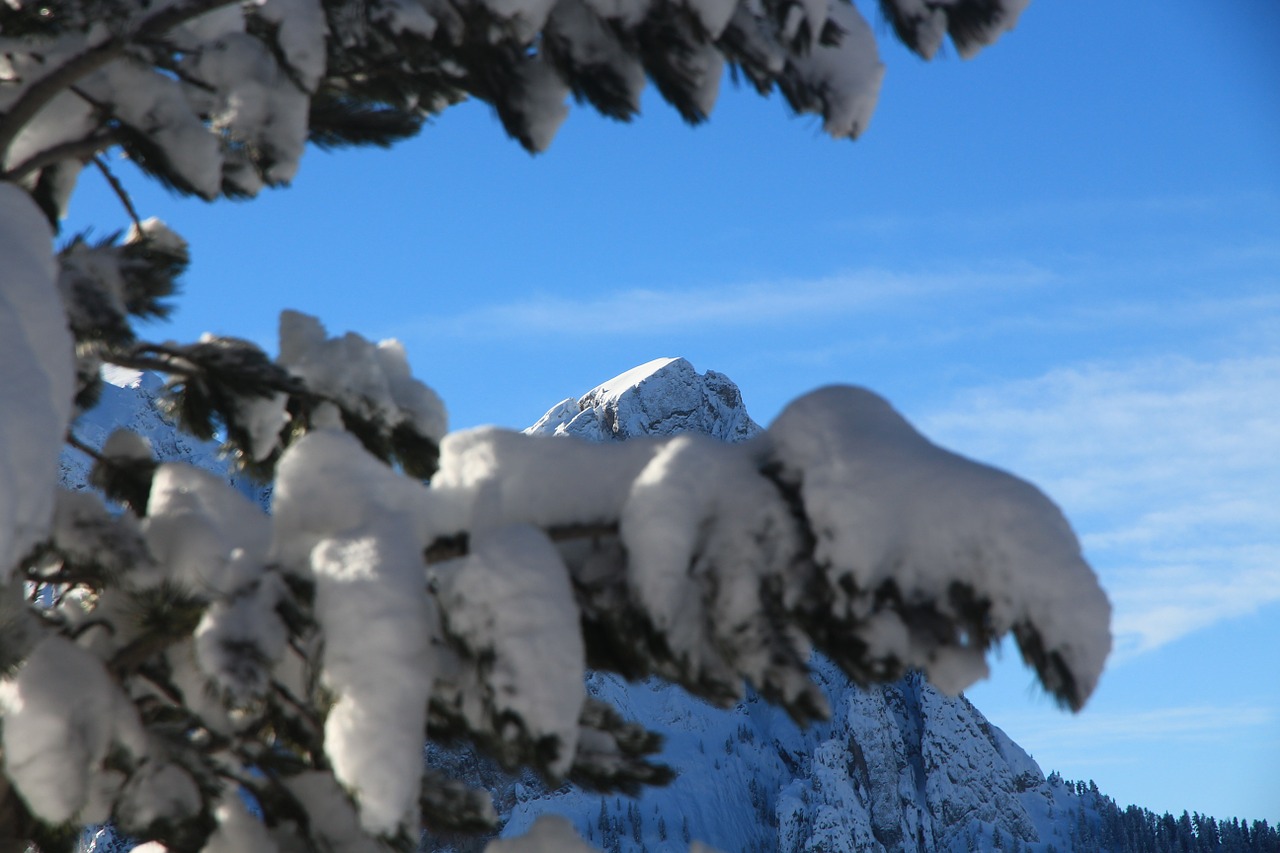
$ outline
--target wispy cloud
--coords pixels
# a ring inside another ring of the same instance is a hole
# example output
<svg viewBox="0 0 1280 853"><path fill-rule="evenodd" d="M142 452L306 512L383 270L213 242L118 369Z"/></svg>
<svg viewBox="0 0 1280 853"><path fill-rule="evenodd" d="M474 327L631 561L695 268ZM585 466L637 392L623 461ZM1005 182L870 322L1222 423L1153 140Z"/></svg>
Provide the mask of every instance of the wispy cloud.
<svg viewBox="0 0 1280 853"><path fill-rule="evenodd" d="M1003 715L1002 724L1016 731L1020 745L1033 751L1037 745L1052 746L1055 751L1085 749L1098 754L1105 753L1109 745L1118 744L1129 746L1136 741L1170 744L1211 741L1239 737L1242 729L1270 729L1280 718L1280 713L1273 707L1246 705L1193 705L1145 711L1100 713L1090 712L1087 720L1056 715L1010 713Z"/></svg>
<svg viewBox="0 0 1280 853"><path fill-rule="evenodd" d="M1169 549L1170 553L1145 556L1143 564L1129 568L1130 579L1114 585L1112 596L1116 607L1113 629L1118 639L1112 660L1119 663L1221 621L1254 613L1261 607L1280 601L1280 544L1237 545L1211 549Z"/></svg>
<svg viewBox="0 0 1280 853"><path fill-rule="evenodd" d="M976 235L1005 235L1012 231L1042 230L1049 226L1116 225L1131 229L1137 224L1147 225L1202 220L1209 218L1246 215L1259 211L1274 215L1280 198L1264 189L1228 194L1174 194L1151 196L1097 198L1066 201L1061 199L983 209L946 210L924 215L909 216L898 213L860 215L832 223L832 230L861 233L879 238L898 234L915 235L929 231Z"/></svg>
<svg viewBox="0 0 1280 853"><path fill-rule="evenodd" d="M478 308L464 313L438 319L416 329L399 331L400 336L409 337L418 332L461 337L499 337L511 335L560 335L581 336L652 335L691 329L729 329L838 317L907 305L935 295L962 291L967 293L1034 288L1053 279L1046 270L1029 264L1013 263L984 269L962 269L943 272L906 273L883 270L864 270L814 279L800 279L679 289L636 289L575 297L544 295Z"/></svg>
<svg viewBox="0 0 1280 853"><path fill-rule="evenodd" d="M1005 466L1037 482L1064 507L1082 535L1087 555L1100 569L1114 602L1118 660L1155 649L1197 630L1280 601L1280 354L1210 361L1171 358L1057 370L1031 380L982 388L960 395L949 408L923 420L926 431L944 443Z"/></svg>

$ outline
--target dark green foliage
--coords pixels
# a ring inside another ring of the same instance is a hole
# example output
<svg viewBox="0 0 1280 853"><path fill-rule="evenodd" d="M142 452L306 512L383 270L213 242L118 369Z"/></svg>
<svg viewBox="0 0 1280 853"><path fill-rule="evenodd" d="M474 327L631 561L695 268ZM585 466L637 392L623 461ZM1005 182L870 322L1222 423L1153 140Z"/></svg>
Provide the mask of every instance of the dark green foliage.
<svg viewBox="0 0 1280 853"><path fill-rule="evenodd" d="M186 249L178 240L167 242L153 234L135 228L122 243L120 231L98 241L90 240L87 234L76 234L57 251L60 269L59 282L67 308L71 329L78 344L96 343L123 348L136 338L129 318L164 319L172 311L172 305L166 300L177 292L178 280L190 262Z"/></svg>
<svg viewBox="0 0 1280 853"><path fill-rule="evenodd" d="M73 823L65 824L58 826L51 826L37 821L30 838L40 853L75 853L82 833L81 827Z"/></svg>
<svg viewBox="0 0 1280 853"><path fill-rule="evenodd" d="M149 551L138 526L132 517L114 514L103 504L99 504L96 512L87 512L82 506L76 513L66 513L59 507L59 518L52 535L25 564L31 567L28 571L29 578L35 583L82 585L97 589L121 581L131 570L152 564ZM97 498L91 493L82 493L84 497Z"/></svg>
<svg viewBox="0 0 1280 853"><path fill-rule="evenodd" d="M429 769L424 774L420 803L424 823L434 832L477 834L491 831L495 828L494 815L488 794Z"/></svg>
<svg viewBox="0 0 1280 853"><path fill-rule="evenodd" d="M636 51L657 89L688 124L699 124L709 117L698 102L697 91L707 70L706 61L707 36L694 17L685 7L659 2L654 5L662 9L660 14L651 14L635 32ZM722 72L716 63L713 73L717 76Z"/></svg>
<svg viewBox="0 0 1280 853"><path fill-rule="evenodd" d="M343 147L365 145L388 147L395 143L414 136L421 130L424 116L390 106L357 101L332 91L322 91L313 96L310 103L309 140L318 147L327 150Z"/></svg>
<svg viewBox="0 0 1280 853"><path fill-rule="evenodd" d="M104 450L96 461L90 474L89 483L103 492L107 499L125 505L141 518L146 514L152 481L158 466L157 462L149 456L141 456L130 452L114 453Z"/></svg>
<svg viewBox="0 0 1280 853"><path fill-rule="evenodd" d="M632 90L631 81L644 76L644 69L637 57L623 45L624 34L616 27L594 15L581 0L561 0L553 10L543 35L541 49L565 80L578 103L588 103L603 115L618 121L630 121L640 109ZM564 32L570 28L580 40L584 30L590 33L590 41L599 47L586 61L576 57L571 40Z"/></svg>
<svg viewBox="0 0 1280 853"><path fill-rule="evenodd" d="M955 2L948 0L925 1L924 5L930 9L945 8L947 15L947 32L962 53L969 48L983 44L982 35L1006 15L1003 4L995 0L962 0ZM923 43L923 36L926 31L925 19L917 15L903 14L893 0L881 0L880 7L883 15L891 24L897 36L907 47L925 56L930 45Z"/></svg>
<svg viewBox="0 0 1280 853"><path fill-rule="evenodd" d="M164 148L155 142L145 129L135 128L114 118L112 126L115 140L129 160L144 173L171 192L181 195L192 195L212 200L191 184L183 174L175 168Z"/></svg>
<svg viewBox="0 0 1280 853"><path fill-rule="evenodd" d="M227 444L246 469L266 479L270 477L270 460L266 466L253 466L249 428L244 419L244 407L255 398L264 399L279 394L306 394L305 386L252 343L237 338L217 337L182 347L147 347L139 352L162 356L173 371L166 403L182 429L204 440L211 440L224 430Z"/></svg>
<svg viewBox="0 0 1280 853"><path fill-rule="evenodd" d="M130 593L130 604L132 621L142 634L141 641L148 641L155 639L179 638L192 634L203 613L205 602L198 596L183 587L163 580L157 585L139 588Z"/></svg>
<svg viewBox="0 0 1280 853"><path fill-rule="evenodd" d="M674 777L674 772L667 766L653 763L648 760L662 749L662 736L623 718L612 706L589 697L583 707L580 724L585 729L594 729L609 735L618 753L602 756L595 756L581 745L569 776L570 781L589 790L604 792L618 790L635 796L644 785L667 785Z"/></svg>

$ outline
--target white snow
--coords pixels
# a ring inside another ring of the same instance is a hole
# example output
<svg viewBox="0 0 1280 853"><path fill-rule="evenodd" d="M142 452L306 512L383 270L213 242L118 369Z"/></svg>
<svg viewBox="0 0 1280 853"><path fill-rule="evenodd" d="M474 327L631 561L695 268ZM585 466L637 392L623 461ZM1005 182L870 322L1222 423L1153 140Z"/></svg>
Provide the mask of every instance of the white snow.
<svg viewBox="0 0 1280 853"><path fill-rule="evenodd" d="M256 582L262 573L270 543L270 522L262 511L218 476L183 463L161 464L153 478L147 516L143 528L152 553L163 568L163 578L209 600L234 593Z"/></svg>
<svg viewBox="0 0 1280 853"><path fill-rule="evenodd" d="M627 390L637 388L652 377L663 373L665 368L682 362L689 363L682 358L664 357L651 360L628 370L597 386L586 394L583 399L617 399ZM669 384L668 390L678 389L680 383L674 381Z"/></svg>
<svg viewBox="0 0 1280 853"><path fill-rule="evenodd" d="M569 573L553 543L539 529L521 524L483 531L471 538L469 556L436 574L441 582L438 596L448 629L478 658L492 661L492 671L485 680L497 714L514 711L534 740L552 737L560 744L550 770L561 777L569 772L577 747L579 717L585 697L582 675L585 669L585 652Z"/></svg>
<svg viewBox="0 0 1280 853"><path fill-rule="evenodd" d="M913 21L917 29L916 36L920 51L926 58L933 58L946 35L948 20L947 6L955 3L939 3L934 0L891 0L898 14Z"/></svg>
<svg viewBox="0 0 1280 853"><path fill-rule="evenodd" d="M315 616L324 637L323 677L337 698L325 724L325 746L338 780L352 791L358 804L361 826L375 834L394 834L400 826L416 827L427 705L435 669L430 645L438 632L436 615L422 575L421 486L400 476L371 456L347 433L322 431L310 434L287 449L279 465L274 500L277 556L316 580ZM342 489L310 487L340 473ZM305 552L306 565L295 565Z"/></svg>
<svg viewBox="0 0 1280 853"><path fill-rule="evenodd" d="M150 217L138 223L131 224L127 230L124 242L127 244L145 240L153 246L175 256L186 258L189 254L189 246L186 240L173 230L164 222L156 217Z"/></svg>
<svg viewBox="0 0 1280 853"><path fill-rule="evenodd" d="M642 63L624 49L616 30L600 17L585 0L562 0L556 4L548 26L548 36L555 39L557 46L568 51L573 64L584 67L605 66L619 78L627 101L632 110L639 111L641 95L647 81Z"/></svg>
<svg viewBox="0 0 1280 853"><path fill-rule="evenodd" d="M896 585L905 601L933 602L945 613L952 607L950 587L960 583L991 599L990 624L998 634L1025 623L1040 631L1047 651L1061 654L1087 697L1099 676L1110 647L1110 605L1081 554L1079 543L1058 508L1030 483L932 445L880 397L862 388L830 387L793 401L768 430L783 476L799 487L816 541L815 559L827 572L832 589L840 590L847 578L860 593L832 601L833 615L863 618L871 615L869 593L888 581ZM974 654L938 653L925 638L913 634L913 654L907 663L925 668L932 679L956 692L981 674ZM863 638L875 643L879 632Z"/></svg>
<svg viewBox="0 0 1280 853"><path fill-rule="evenodd" d="M30 158L56 145L82 138L93 130L94 122L93 108L81 98L69 92L63 92L53 98L16 137L10 147L3 164L6 169L19 166Z"/></svg>
<svg viewBox="0 0 1280 853"><path fill-rule="evenodd" d="M720 37L727 26L740 0L684 0L685 6L695 15L702 27L706 32L710 40L714 41Z"/></svg>
<svg viewBox="0 0 1280 853"><path fill-rule="evenodd" d="M238 792L231 790L224 792L213 813L218 825L216 830L203 847L200 853L275 853L278 849L262 821L250 814Z"/></svg>
<svg viewBox="0 0 1280 853"><path fill-rule="evenodd" d="M193 107L211 116L210 133L201 126L206 143L219 146L219 133L253 147L270 164L265 176L269 182L287 182L295 175L306 143L309 96L292 82L263 42L247 33L232 32L204 45L184 58L182 71L210 88L187 87L184 93ZM223 171L219 159L214 192L220 187ZM244 185L246 192L255 189L250 185Z"/></svg>
<svg viewBox="0 0 1280 853"><path fill-rule="evenodd" d="M420 0L378 0L370 6L369 14L370 20L384 23L393 34L410 34L426 39L432 39L438 27L438 22L424 7Z"/></svg>
<svg viewBox="0 0 1280 853"><path fill-rule="evenodd" d="M245 32L244 7L239 4L227 4L190 19L181 26L172 31L173 42L184 50L195 50L201 43L213 41L228 34Z"/></svg>
<svg viewBox="0 0 1280 853"><path fill-rule="evenodd" d="M627 27L634 27L640 23L649 12L653 4L653 0L583 0L598 16L607 20L615 20Z"/></svg>
<svg viewBox="0 0 1280 853"><path fill-rule="evenodd" d="M275 608L286 595L284 582L277 572L266 572L259 581L239 590L236 594L218 599L207 608L194 632L195 652L201 670L211 677L231 695L233 703L240 704L266 693L268 671L260 666L246 669L243 659L245 645L253 646L265 662L277 662L284 654L288 631Z"/></svg>
<svg viewBox="0 0 1280 853"><path fill-rule="evenodd" d="M714 371L698 374L691 363L682 358L660 358L631 369L589 391L576 400L566 399L551 409L526 433L575 436L594 441L609 441L683 432L697 432L728 441L739 441L760 433L761 429L746 413L739 388L727 377Z"/></svg>
<svg viewBox="0 0 1280 853"><path fill-rule="evenodd" d="M597 853L596 849L585 843L579 836L569 821L557 815L545 815L538 818L526 835L516 838L497 839L489 843L484 849L484 853Z"/></svg>
<svg viewBox="0 0 1280 853"><path fill-rule="evenodd" d="M423 545L439 533L456 533L460 528L440 523L437 517L447 508L438 506L431 491L415 480L395 475L388 467L367 453L354 436L335 430L315 430L292 445L280 458L272 501L273 537L272 558L289 570L308 577L311 552L322 541L333 536L359 536L382 518L397 518Z"/></svg>
<svg viewBox="0 0 1280 853"><path fill-rule="evenodd" d="M769 574L780 579L801 548L797 531L775 488L759 475L752 445L731 445L698 435L682 435L669 440L635 481L621 517L621 533L628 552L627 582L657 629L662 631L673 652L694 670L719 681L730 691L740 694L743 675L758 686L774 680L768 646L771 638L763 618L762 583ZM809 650L797 636L795 643L796 658L804 660ZM787 687L789 695L810 688L806 681Z"/></svg>
<svg viewBox="0 0 1280 853"><path fill-rule="evenodd" d="M148 438L129 429L121 428L113 431L107 438L100 449L100 453L107 458L125 461L145 461L154 459L153 448Z"/></svg>
<svg viewBox="0 0 1280 853"><path fill-rule="evenodd" d="M304 772L282 780L290 793L302 803L310 820L310 833L319 843L319 849L328 853L382 853L386 849L362 831L356 812L347 796L329 774L321 772Z"/></svg>
<svg viewBox="0 0 1280 853"><path fill-rule="evenodd" d="M421 557L417 543L386 529L366 536L334 538L323 542L313 552L312 567L317 581L316 616L325 636L324 679L338 697L325 722L325 749L333 763L335 777L353 791L359 806L362 827L376 834L394 834L400 826L417 827L417 804L422 768L420 746L425 735L426 711L432 676L430 650L432 611L417 564Z"/></svg>
<svg viewBox="0 0 1280 853"><path fill-rule="evenodd" d="M132 775L122 792L115 815L120 826L125 832L145 828L158 821L179 822L199 814L202 804L202 797L194 779L187 771L175 764L153 759L142 764Z"/></svg>
<svg viewBox="0 0 1280 853"><path fill-rule="evenodd" d="M323 326L316 318L293 311L284 311L280 318L280 346L279 363L307 382L311 389L341 401L344 406L366 418L381 421L389 428L407 422L426 437L439 442L447 430L447 418L443 403L431 389L412 377L402 344L392 339L375 345L352 332L337 338L328 338Z"/></svg>
<svg viewBox="0 0 1280 853"><path fill-rule="evenodd" d="M104 381L118 388L145 389L154 394L158 393L164 386L163 380L159 375L117 365L106 363L101 369L101 374Z"/></svg>
<svg viewBox="0 0 1280 853"><path fill-rule="evenodd" d="M314 92L326 69L326 39L328 31L324 10L319 0L264 0L258 8L258 14L278 27L277 39L288 63L298 76L307 92Z"/></svg>
<svg viewBox="0 0 1280 853"><path fill-rule="evenodd" d="M527 435L490 426L451 433L441 444L440 469L432 481L432 491L453 509L447 517L453 529L442 524L441 535L468 529L475 531L516 523L530 523L544 528L559 525L610 523L617 520L631 484L658 447L651 439L604 446L579 440Z"/></svg>
<svg viewBox="0 0 1280 853"><path fill-rule="evenodd" d="M543 28L547 18L555 4L555 0L478 0L482 5L498 18L509 22L518 41L523 44L531 44Z"/></svg>
<svg viewBox="0 0 1280 853"><path fill-rule="evenodd" d="M50 633L39 642L18 672L0 683L0 711L3 715L3 769L34 814L49 824L60 824L77 816L98 787L102 761L116 742L140 757L145 751L144 737L132 703L120 692L97 658L61 637Z"/></svg>
<svg viewBox="0 0 1280 853"><path fill-rule="evenodd" d="M0 382L0 584L6 583L16 563L46 532L52 516L60 453L71 413L74 384L73 348L57 286L50 227L37 206L18 186L0 183L0 337L0 364L5 365Z"/></svg>
<svg viewBox="0 0 1280 853"><path fill-rule="evenodd" d="M235 416L239 423L243 425L249 441L249 456L256 462L260 462L268 458L280 445L280 434L288 422L287 406L288 398L284 393L277 393L266 397L240 397L235 400Z"/></svg>
<svg viewBox="0 0 1280 853"><path fill-rule="evenodd" d="M807 55L791 59L799 75L822 94L822 108L825 132L836 138L857 138L868 126L876 106L885 69L879 58L877 43L870 27L851 3L834 2L829 5L829 18L843 31L839 43L833 46L818 44L812 46Z"/></svg>
<svg viewBox="0 0 1280 853"><path fill-rule="evenodd" d="M567 99L571 90L544 55L540 54L525 64L521 77L520 98L516 101L518 110L525 118L527 142L534 151L544 151L549 147L556 133L568 115Z"/></svg>
<svg viewBox="0 0 1280 853"><path fill-rule="evenodd" d="M935 55L947 33L950 8L958 4L961 0L889 0L896 16L909 20L916 29L916 38L921 53L928 59ZM999 0L990 5L994 6L991 24L970 34L975 39L969 43L957 45L957 49L962 58L972 58L985 46L992 44L1006 31L1013 29L1030 0Z"/></svg>
<svg viewBox="0 0 1280 853"><path fill-rule="evenodd" d="M947 602L936 590L951 578L995 596L997 625L1049 619L1031 598L1068 610L1045 636L1084 631L1092 578L1056 509L1030 485L933 446L871 392L846 388L821 391L795 402L763 437L736 446L693 435L595 445L486 428L446 437L441 472L429 487L393 472L346 433L318 429L291 446L281 460L270 520L217 478L174 463L160 466L147 531L168 576L183 579L212 600L195 638L169 651L174 683L197 694L211 673L230 692L258 690L218 644L245 638L265 649L280 649L284 632L272 612L283 587L270 562L316 580L316 617L324 634L323 678L336 699L326 727L326 751L356 806L329 775L318 773L288 783L310 813L315 843L333 850L370 851L369 835L415 826L425 712L433 679L453 677L432 649L443 633L488 664L463 688L523 722L532 737L556 737L563 746L553 772L564 772L575 751L595 748L577 729L584 652L572 587L557 548L536 528L619 521L632 597L699 678L765 682L773 673L762 608L763 580L782 581L800 543L791 512L759 467L773 461L803 500L833 590L843 575L868 585L892 577L907 595ZM672 790L647 792L641 803L666 816L668 838L658 839L657 812L636 829L644 842L623 849L683 850L677 814L689 817L694 833L732 851L772 839L811 845L894 836L960 838L952 816L1025 839L1035 836L1038 767L962 702L943 699L916 677L878 691L856 691L821 658L814 661L837 716L803 734L752 694L723 717L670 686L631 686L598 674L589 677L587 692L669 734L669 758L684 774ZM559 405L543 428L593 413L603 439L650 430L750 424L731 382L675 358L604 384L578 402ZM833 599L834 613L859 615L859 637L876 650L921 657L932 678L951 690L973 679L981 649L926 646L892 611L875 612L856 592ZM131 820L186 813L197 800L186 772L151 758L148 771L125 790ZM437 616L423 577L422 548L438 536L470 531L470 555L428 570L443 614ZM120 778L98 773L86 782L82 814L101 814ZM249 846L247 816L218 809L226 849ZM579 830L589 830L599 803L591 794L550 794L556 803L577 804ZM147 377L119 371L111 388L147 405ZM528 829L539 794L524 791L507 831ZM530 843L574 850L561 828L536 828ZM197 709L216 732L232 732L215 699ZM291 850L302 842L284 825L268 841ZM92 521L101 511L76 497L71 515ZM164 785L159 812L141 808ZM13 680L0 690L12 703Z"/></svg>
<svg viewBox="0 0 1280 853"><path fill-rule="evenodd" d="M222 155L217 137L210 133L193 109L180 83L132 61L121 60L110 63L78 84L98 102L111 104L120 119L145 136L157 147L174 171L203 197L210 200L221 192Z"/></svg>

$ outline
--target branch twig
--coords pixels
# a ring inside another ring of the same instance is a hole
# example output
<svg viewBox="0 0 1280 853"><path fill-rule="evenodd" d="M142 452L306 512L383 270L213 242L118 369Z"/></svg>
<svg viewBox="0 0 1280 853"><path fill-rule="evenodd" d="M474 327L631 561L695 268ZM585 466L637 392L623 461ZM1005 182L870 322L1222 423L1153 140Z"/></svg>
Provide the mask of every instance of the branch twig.
<svg viewBox="0 0 1280 853"><path fill-rule="evenodd" d="M143 226L139 215L129 195L123 185L102 159L100 156L94 156L92 161L119 199L132 221L140 236L143 232Z"/></svg>

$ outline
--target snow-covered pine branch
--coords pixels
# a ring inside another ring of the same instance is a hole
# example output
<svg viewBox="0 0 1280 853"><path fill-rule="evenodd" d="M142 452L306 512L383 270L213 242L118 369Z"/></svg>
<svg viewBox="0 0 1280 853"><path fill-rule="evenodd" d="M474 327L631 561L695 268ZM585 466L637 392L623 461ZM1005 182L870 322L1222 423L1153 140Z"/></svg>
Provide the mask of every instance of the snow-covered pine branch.
<svg viewBox="0 0 1280 853"><path fill-rule="evenodd" d="M819 113L832 136L856 137L868 124L883 71L868 25L845 0L74 0L42 5L15 0L0 5L0 548L0 848L72 849L79 826L112 819L123 832L179 850L411 849L421 825L472 831L493 817L486 796L421 765L423 738L462 740L511 765L608 791L665 782L656 737L584 693L585 666L675 681L718 704L735 701L747 683L803 721L826 711L807 671L810 649L822 650L861 683L891 678L914 666L953 691L981 676L988 646L1011 633L1049 692L1076 709L1094 687L1109 645L1108 606L1059 511L1028 483L934 447L871 391L831 388L797 400L764 435L737 447L691 437L604 447L488 429L447 435L442 403L412 375L399 345L328 335L311 317L285 314L278 359L231 337L162 345L136 339L133 318L162 315L188 259L185 241L155 220L141 221L115 180L133 227L105 240L72 239L54 254L52 236L84 164L117 147L164 185L203 197L244 196L292 179L305 145L387 144L417 131L426 116L470 95L491 103L508 132L533 151L549 144L570 95L619 120L634 116L646 79L691 123L707 118L726 64L764 93L777 86L795 111ZM218 475L156 458L143 438L124 428L96 447L76 437L77 418L96 403L102 367L157 369L170 377L170 406L182 428L204 439L218 434L241 465L272 484L270 515ZM1025 0L883 0L881 8L903 42L928 57L947 33L965 56L1013 25ZM56 489L63 441L94 457L90 483ZM256 802L263 819L250 817L240 794Z"/></svg>
<svg viewBox="0 0 1280 853"><path fill-rule="evenodd" d="M425 736L474 742L506 764L609 789L663 781L663 771L648 760L657 742L586 697L581 677L588 665L637 677L654 673L723 705L739 699L745 682L804 721L826 710L807 670L811 647L823 651L860 682L891 679L916 666L949 691L961 690L984 673L983 654L991 643L1011 631L1050 692L1074 708L1086 699L1107 653L1109 608L1060 513L1033 486L929 444L878 396L859 388L828 388L795 401L761 436L733 446L694 436L606 445L485 428L444 436L438 471L428 484L397 472L330 417L297 438L277 419L279 457L269 516L216 476L174 462L155 466L142 517L112 515L89 493L61 493L52 537L23 568L23 578L46 589L50 607L19 612L25 661L4 688L6 773L36 816L47 822L114 818L123 830L185 848L211 831L233 832L232 789L242 786L262 802L274 844L334 845L317 819L291 820L313 807L300 789L330 810L345 789L355 802L342 831L409 843L425 810L436 821L475 825L487 815L483 798L447 796L457 783L423 771L419 748ZM374 410L423 396L426 391L353 336L330 340L309 318L285 316L281 353L307 366L309 383L331 388L339 375ZM84 702L113 711L89 724L71 710ZM104 455L130 456L130 442L112 439ZM102 673L60 682L49 680L64 669ZM143 808L160 783L177 794ZM444 541L454 549L450 559L428 558ZM92 782L86 789L67 784L67 773Z"/></svg>
<svg viewBox="0 0 1280 853"><path fill-rule="evenodd" d="M726 64L764 94L777 86L795 112L821 114L827 133L856 138L869 123L883 71L872 30L847 0L303 0L142 2L138 0L66 0L52 5L15 0L0 7L0 178L27 186L52 219L62 212L83 162L118 145L145 171L177 190L202 196L253 195L266 185L291 181L308 137L323 145L386 144L416 132L425 117L471 95L491 103L508 133L532 151L546 148L566 113L569 94L614 118L628 120L636 114L647 79L690 123L704 120L712 111ZM1027 0L882 0L881 8L901 38L920 54L930 57L948 32L963 55L974 52L1013 25Z"/></svg>

